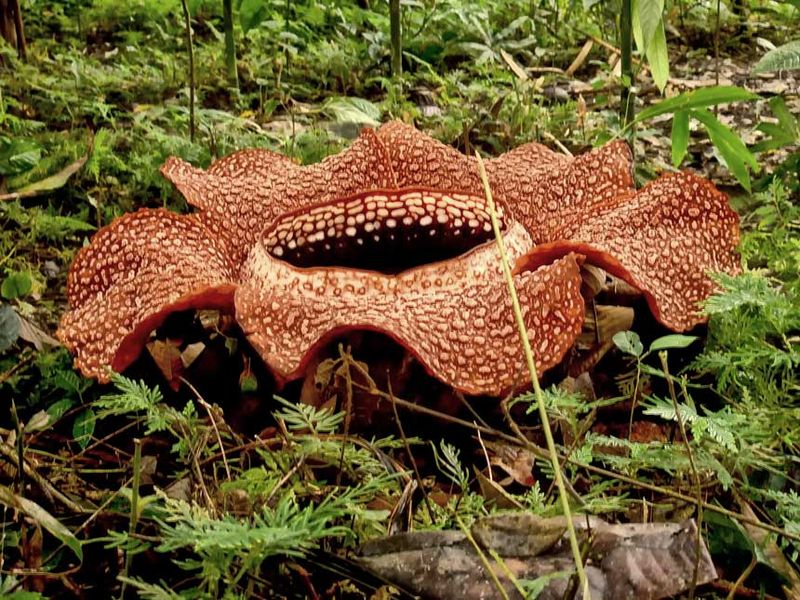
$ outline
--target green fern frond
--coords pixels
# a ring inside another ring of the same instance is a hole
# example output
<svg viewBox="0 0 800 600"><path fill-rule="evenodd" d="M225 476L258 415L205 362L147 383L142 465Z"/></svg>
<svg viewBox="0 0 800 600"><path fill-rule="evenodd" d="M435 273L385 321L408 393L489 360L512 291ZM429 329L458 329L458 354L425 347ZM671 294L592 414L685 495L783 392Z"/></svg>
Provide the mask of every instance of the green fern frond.
<svg viewBox="0 0 800 600"><path fill-rule="evenodd" d="M469 478L467 470L461 464L459 451L453 446L441 439L439 450L431 443L436 464L440 472L461 489L462 492L466 492L469 488Z"/></svg>
<svg viewBox="0 0 800 600"><path fill-rule="evenodd" d="M104 418L110 416L117 416L131 413L152 411L155 407L163 401L163 395L157 387L150 387L143 380L135 381L117 373L112 372L109 377L119 393L106 395L96 401L96 407L100 409L97 417Z"/></svg>
<svg viewBox="0 0 800 600"><path fill-rule="evenodd" d="M278 396L274 398L282 405L282 409L274 413L275 417L283 421L290 431L309 431L313 433L332 433L336 431L344 420L344 412L334 413L330 408L318 408L307 404L290 402Z"/></svg>

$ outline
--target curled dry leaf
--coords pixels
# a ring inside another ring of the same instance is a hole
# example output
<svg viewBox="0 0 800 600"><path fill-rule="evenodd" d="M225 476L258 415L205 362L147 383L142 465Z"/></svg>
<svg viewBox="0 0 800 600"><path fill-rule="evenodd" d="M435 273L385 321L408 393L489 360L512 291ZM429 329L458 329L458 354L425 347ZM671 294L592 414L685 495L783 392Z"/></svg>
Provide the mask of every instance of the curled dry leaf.
<svg viewBox="0 0 800 600"><path fill-rule="evenodd" d="M432 375L463 393L499 395L524 383L522 357L481 183L474 160L402 123L393 121L376 130L366 129L348 150L310 166L299 166L287 158L265 150L247 150L225 157L203 171L173 157L161 169L197 210L183 217L163 210L144 210L121 217L99 232L75 260L68 279L69 308L57 333L86 375L107 380L106 364L120 372L134 361L155 329L174 311L209 309L232 315L280 383L303 377L319 348L338 335L356 330L378 331L404 346ZM667 175L638 191L633 186L630 151L622 141L574 158L528 143L487 162L489 180L501 208L502 234L515 268L514 278L540 373L558 363L579 335L584 316L579 264L595 264L642 291L657 320L680 332L704 320L697 305L716 289L708 271L737 272L738 221L726 198L708 182L688 173Z"/></svg>
<svg viewBox="0 0 800 600"><path fill-rule="evenodd" d="M717 578L708 550L702 544L698 562L695 549L697 529L694 522L609 525L595 517L577 516L574 522L582 545L588 542L586 567L591 599L618 598L665 598L689 590L697 563L697 584L704 584ZM361 564L400 586L428 598L456 598L472 599L498 597L497 587L471 542L462 531L429 531L414 533L406 533L368 541L361 549ZM563 599L574 567L566 535L566 522L563 517L543 518L525 512L497 514L480 520L471 527L472 537L486 557L495 552L504 563L504 569L490 558L495 577L509 598L521 598L518 589L508 576L510 572L518 581L544 578L545 584L538 599Z"/></svg>

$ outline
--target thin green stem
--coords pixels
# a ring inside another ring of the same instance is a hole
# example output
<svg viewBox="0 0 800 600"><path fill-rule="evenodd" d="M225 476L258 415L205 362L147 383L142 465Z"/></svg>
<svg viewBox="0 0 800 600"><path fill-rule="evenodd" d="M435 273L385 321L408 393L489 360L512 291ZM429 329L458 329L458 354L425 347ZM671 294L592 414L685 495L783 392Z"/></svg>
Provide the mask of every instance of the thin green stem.
<svg viewBox="0 0 800 600"><path fill-rule="evenodd" d="M137 438L134 442L133 474L130 505L131 505L129 523L129 538L135 534L138 521L138 515L139 493L141 466L141 440ZM123 579L128 577L132 557L132 553L129 548L126 552L123 574ZM123 580L120 593L120 598L125 598L126 582Z"/></svg>
<svg viewBox="0 0 800 600"><path fill-rule="evenodd" d="M511 299L515 319L519 332L525 359L530 375L548 448L550 458L559 492L562 510L566 519L570 543L583 597L589 598L588 581L583 566L582 556L573 521L565 484L563 479L560 463L548 417L531 346L508 259L492 194L484 164L478 152L475 152L489 212L506 282Z"/></svg>
<svg viewBox="0 0 800 600"><path fill-rule="evenodd" d="M456 516L456 520L460 528L473 547L477 555L482 563L487 574L492 580L500 595L505 600L509 600L509 596L494 570L480 547L469 530L459 517Z"/></svg>
<svg viewBox="0 0 800 600"><path fill-rule="evenodd" d="M676 413L676 417L684 444L686 448L694 483L698 514L697 519L697 533L695 543L695 560L693 574L689 592L689 600L694 600L699 573L700 555L702 547L701 532L703 522L702 497L702 490L701 483L694 457L687 435L672 377L669 372L666 351L660 351L659 357L666 379L670 396Z"/></svg>

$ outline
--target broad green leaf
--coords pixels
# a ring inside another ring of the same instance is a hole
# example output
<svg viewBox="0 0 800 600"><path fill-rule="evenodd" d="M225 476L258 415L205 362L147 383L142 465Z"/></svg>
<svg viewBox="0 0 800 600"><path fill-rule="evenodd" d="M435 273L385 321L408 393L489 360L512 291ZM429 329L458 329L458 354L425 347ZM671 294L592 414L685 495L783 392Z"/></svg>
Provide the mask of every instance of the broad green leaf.
<svg viewBox="0 0 800 600"><path fill-rule="evenodd" d="M12 346L14 342L18 339L20 333L21 325L19 316L13 308L7 304L2 304L0 307L0 354Z"/></svg>
<svg viewBox="0 0 800 600"><path fill-rule="evenodd" d="M770 123L761 123L755 128L771 137L759 142L752 146L752 152L761 152L778 149L791 144L795 141L795 137L791 135L790 131L778 124Z"/></svg>
<svg viewBox="0 0 800 600"><path fill-rule="evenodd" d="M677 334L670 334L656 339L651 343L649 352L654 352L669 349L678 349L687 347L697 340L698 336L692 336Z"/></svg>
<svg viewBox="0 0 800 600"><path fill-rule="evenodd" d="M20 298L28 294L32 288L32 281L29 274L24 272L11 272L6 278L0 287L0 293L3 298L10 300Z"/></svg>
<svg viewBox="0 0 800 600"><path fill-rule="evenodd" d="M644 35L642 32L642 23L639 17L639 0L631 0L631 29L633 33L633 40L636 44L636 47L642 55L647 49L647 45L644 40Z"/></svg>
<svg viewBox="0 0 800 600"><path fill-rule="evenodd" d="M15 194L20 197L24 197L33 196L43 192L51 191L63 187L72 175L76 173L87 161L89 155L85 155L64 168L57 173L41 180L32 183L15 191Z"/></svg>
<svg viewBox="0 0 800 600"><path fill-rule="evenodd" d="M766 53L759 61L753 69L753 73L758 73L785 70L795 70L800 69L800 40L795 40L780 46Z"/></svg>
<svg viewBox="0 0 800 600"><path fill-rule="evenodd" d="M800 141L800 118L795 118L788 109L782 97L776 96L769 101L769 105L772 113L778 120L779 124L762 122L755 128L770 137L757 143L752 147L753 152L762 152L776 149L792 145Z"/></svg>
<svg viewBox="0 0 800 600"><path fill-rule="evenodd" d="M638 23L640 27L641 40L636 38L637 46L642 54L648 54L648 60L652 60L649 54L654 41L660 29L663 37L663 23L662 18L664 7L664 0L636 0L634 4L633 9L635 14L634 19L638 19Z"/></svg>
<svg viewBox="0 0 800 600"><path fill-rule="evenodd" d="M47 413L49 416L51 424L57 421L75 404L75 400L70 398L63 398L50 405L47 409Z"/></svg>
<svg viewBox="0 0 800 600"><path fill-rule="evenodd" d="M636 117L635 122L641 122L662 114L673 113L682 110L712 106L731 102L752 100L758 97L756 94L735 86L712 86L683 93L677 96L666 99L641 111Z"/></svg>
<svg viewBox="0 0 800 600"><path fill-rule="evenodd" d="M49 532L73 551L77 558L81 561L83 557L81 543L73 533L41 506L30 500L16 494L6 486L0 485L0 503L23 513Z"/></svg>
<svg viewBox="0 0 800 600"><path fill-rule="evenodd" d="M780 125L787 130L787 133L793 137L800 138L800 118L795 118L791 113L785 103L785 100L780 96L775 96L768 102L772 113L778 120Z"/></svg>
<svg viewBox="0 0 800 600"><path fill-rule="evenodd" d="M632 31L636 47L642 55L646 50L646 44L644 38L640 17L640 13L639 4L641 0L632 0L632 4L631 9L632 9L631 20Z"/></svg>
<svg viewBox="0 0 800 600"><path fill-rule="evenodd" d="M240 23L245 35L252 29L256 28L269 16L268 5L264 0L242 0L239 6L239 13Z"/></svg>
<svg viewBox="0 0 800 600"><path fill-rule="evenodd" d="M660 21L649 43L646 55L654 82L661 92L663 92L669 77L669 61L665 33L663 21Z"/></svg>
<svg viewBox="0 0 800 600"><path fill-rule="evenodd" d="M34 592L21 590L17 590L9 594L5 594L2 596L3 600L44 600L46 597L37 592Z"/></svg>
<svg viewBox="0 0 800 600"><path fill-rule="evenodd" d="M94 432L96 420L94 412L90 409L86 408L75 417L72 430L73 439L80 445L81 449L85 449L90 441Z"/></svg>
<svg viewBox="0 0 800 600"><path fill-rule="evenodd" d="M710 112L704 109L691 110L691 116L699 121L705 126L711 141L717 149L732 173L743 187L749 192L751 188L748 166L757 172L759 168L758 162L739 137L730 129L724 125Z"/></svg>
<svg viewBox="0 0 800 600"><path fill-rule="evenodd" d="M642 354L644 349L638 334L632 331L623 331L615 334L612 339L615 345L623 352L636 357L640 357Z"/></svg>
<svg viewBox="0 0 800 600"><path fill-rule="evenodd" d="M2 136L0 139L0 175L7 176L19 174L34 168L41 159L41 148L37 143L32 140L24 139L17 139L11 140Z"/></svg>
<svg viewBox="0 0 800 600"><path fill-rule="evenodd" d="M673 117L671 139L672 137L672 149L671 147L673 165L677 168L682 162L687 152L689 139L689 113L685 110L674 113Z"/></svg>
<svg viewBox="0 0 800 600"><path fill-rule="evenodd" d="M335 97L329 99L324 105L322 110L332 118L339 122L354 123L365 125L376 126L380 124L381 111L376 105L369 101L358 97Z"/></svg>

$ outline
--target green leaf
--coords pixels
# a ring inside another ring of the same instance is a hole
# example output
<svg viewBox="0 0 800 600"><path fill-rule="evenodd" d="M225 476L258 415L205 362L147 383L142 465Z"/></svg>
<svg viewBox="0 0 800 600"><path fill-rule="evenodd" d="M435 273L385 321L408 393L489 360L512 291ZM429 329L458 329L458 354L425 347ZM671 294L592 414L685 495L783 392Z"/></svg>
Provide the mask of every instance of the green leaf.
<svg viewBox="0 0 800 600"><path fill-rule="evenodd" d="M667 46L663 21L660 21L656 30L648 46L646 55L654 82L661 92L663 92L669 77L669 64Z"/></svg>
<svg viewBox="0 0 800 600"><path fill-rule="evenodd" d="M14 195L18 197L28 197L37 195L41 193L55 190L64 186L72 175L81 169L88 159L88 154L87 154L67 166L55 174L38 181L34 182L15 191Z"/></svg>
<svg viewBox="0 0 800 600"><path fill-rule="evenodd" d="M642 354L644 349L638 334L632 331L623 331L615 334L612 339L615 345L623 352L636 357L640 357Z"/></svg>
<svg viewBox="0 0 800 600"><path fill-rule="evenodd" d="M6 594L2 596L4 600L43 600L46 598L39 593L21 590L17 590L9 594Z"/></svg>
<svg viewBox="0 0 800 600"><path fill-rule="evenodd" d="M770 137L755 144L751 147L753 152L761 152L778 149L793 143L795 139L786 129L780 125L772 123L759 123L756 129L764 133Z"/></svg>
<svg viewBox="0 0 800 600"><path fill-rule="evenodd" d="M795 138L800 138L800 119L795 118L791 113L786 105L783 97L776 96L769 100L769 105L772 113L778 119L780 126L787 130L788 134Z"/></svg>
<svg viewBox="0 0 800 600"><path fill-rule="evenodd" d="M355 123L363 125L376 126L380 124L381 111L376 105L369 101L358 97L334 97L327 100L322 109L327 114L338 122Z"/></svg>
<svg viewBox="0 0 800 600"><path fill-rule="evenodd" d="M687 347L697 340L698 336L692 336L677 334L670 334L656 339L651 344L649 352L654 352L662 350L683 348Z"/></svg>
<svg viewBox="0 0 800 600"><path fill-rule="evenodd" d="M752 147L753 152L760 152L778 149L793 144L797 141L800 141L800 119L795 118L788 109L783 98L779 96L775 96L768 102L772 113L778 120L778 124L762 122L755 128L770 137L757 143Z"/></svg>
<svg viewBox="0 0 800 600"><path fill-rule="evenodd" d="M24 272L13 272L6 277L0 288L0 294L4 298L10 300L20 298L28 294L32 288L32 281L29 274Z"/></svg>
<svg viewBox="0 0 800 600"><path fill-rule="evenodd" d="M24 139L18 139L10 140L4 137L0 139L0 175L5 176L15 175L26 172L36 166L41 159L41 148L37 143L32 140Z"/></svg>
<svg viewBox="0 0 800 600"><path fill-rule="evenodd" d="M640 0L632 0L632 6L631 23L632 31L636 47L642 55L646 50L646 45L642 28L639 5Z"/></svg>
<svg viewBox="0 0 800 600"><path fill-rule="evenodd" d="M677 96L666 99L641 111L637 116L634 122L641 122L662 114L673 113L682 110L712 106L731 102L752 100L759 97L756 94L735 86L713 86L682 93Z"/></svg>
<svg viewBox="0 0 800 600"><path fill-rule="evenodd" d="M269 15L267 3L263 0L242 0L239 6L239 17L242 28L245 35L251 30L259 26Z"/></svg>
<svg viewBox="0 0 800 600"><path fill-rule="evenodd" d="M75 404L75 400L71 398L62 398L49 406L46 411L49 417L50 423L55 423Z"/></svg>
<svg viewBox="0 0 800 600"><path fill-rule="evenodd" d="M685 109L677 112L673 114L672 131L671 135L672 141L672 160L673 164L676 168L681 164L687 153L689 138L689 113Z"/></svg>
<svg viewBox="0 0 800 600"><path fill-rule="evenodd" d="M82 551L81 542L75 537L73 533L41 506L30 500L14 493L7 487L0 484L0 503L23 513L49 532L73 551L77 558L82 561Z"/></svg>
<svg viewBox="0 0 800 600"><path fill-rule="evenodd" d="M94 412L90 409L86 408L77 415L73 423L72 434L75 441L80 445L81 449L85 449L91 440L95 427L96 420Z"/></svg>
<svg viewBox="0 0 800 600"><path fill-rule="evenodd" d="M638 18L638 22L640 27L641 39L636 40L639 51L643 54L648 54L654 39L660 27L663 36L663 23L662 18L664 7L664 0L636 0L633 7L634 13L634 19Z"/></svg>
<svg viewBox="0 0 800 600"><path fill-rule="evenodd" d="M800 69L800 40L795 40L782 45L766 53L753 68L753 73L758 73L785 70L793 70Z"/></svg>
<svg viewBox="0 0 800 600"><path fill-rule="evenodd" d="M730 129L724 125L710 112L704 109L692 110L690 115L699 121L705 126L711 141L718 150L725 161L729 169L743 187L749 192L751 188L748 166L758 172L759 166L754 156L747 148L742 140Z"/></svg>
<svg viewBox="0 0 800 600"><path fill-rule="evenodd" d="M12 346L19 336L21 327L20 317L13 308L6 304L0 305L0 354Z"/></svg>

